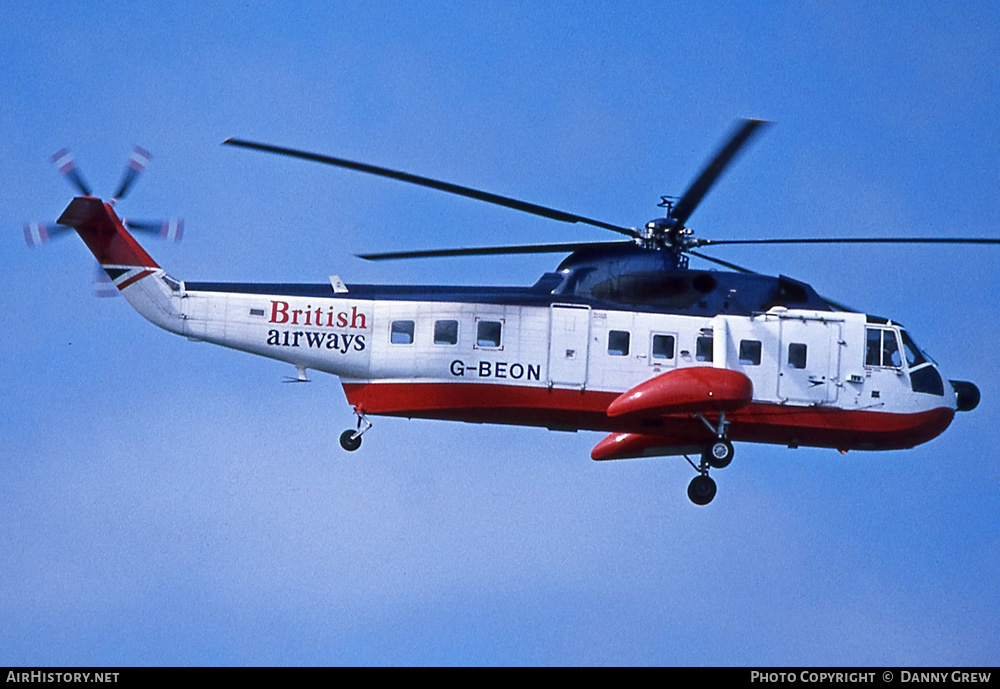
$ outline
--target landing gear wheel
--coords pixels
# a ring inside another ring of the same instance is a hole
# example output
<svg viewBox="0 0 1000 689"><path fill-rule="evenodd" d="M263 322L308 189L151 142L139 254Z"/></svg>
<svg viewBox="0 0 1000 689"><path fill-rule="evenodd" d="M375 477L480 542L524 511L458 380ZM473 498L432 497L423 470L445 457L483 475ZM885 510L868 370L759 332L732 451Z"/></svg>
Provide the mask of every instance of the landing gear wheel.
<svg viewBox="0 0 1000 689"><path fill-rule="evenodd" d="M729 465L734 455L734 449L732 445L728 440L720 438L715 441L706 447L703 453L703 461L713 468L721 469Z"/></svg>
<svg viewBox="0 0 1000 689"><path fill-rule="evenodd" d="M340 434L340 444L345 451L352 452L358 449L361 445L362 439L360 435L356 435L356 431L349 429Z"/></svg>
<svg viewBox="0 0 1000 689"><path fill-rule="evenodd" d="M717 491L717 486L713 479L706 474L701 474L693 479L690 483L688 489L688 495L690 500L697 505L705 505L711 502L715 496Z"/></svg>

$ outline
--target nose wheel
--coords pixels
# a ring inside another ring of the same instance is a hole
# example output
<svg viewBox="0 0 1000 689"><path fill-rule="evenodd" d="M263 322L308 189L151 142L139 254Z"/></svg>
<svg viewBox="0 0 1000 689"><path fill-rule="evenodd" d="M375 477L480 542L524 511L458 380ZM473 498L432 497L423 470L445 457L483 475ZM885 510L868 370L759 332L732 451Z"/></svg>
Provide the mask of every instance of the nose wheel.
<svg viewBox="0 0 1000 689"><path fill-rule="evenodd" d="M373 425L367 419L363 411L356 407L354 412L357 417L357 429L348 429L341 434L339 440L341 446L345 451L352 452L360 448L362 441L362 435L370 429Z"/></svg>

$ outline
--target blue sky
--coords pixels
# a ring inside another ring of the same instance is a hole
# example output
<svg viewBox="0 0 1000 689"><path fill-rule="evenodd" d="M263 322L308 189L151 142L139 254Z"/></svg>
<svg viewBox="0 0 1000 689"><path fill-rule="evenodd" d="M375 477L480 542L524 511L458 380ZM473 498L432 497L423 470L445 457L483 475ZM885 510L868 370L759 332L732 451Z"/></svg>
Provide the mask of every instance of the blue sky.
<svg viewBox="0 0 1000 689"><path fill-rule="evenodd" d="M997 347L998 249L921 247L717 248L716 257L805 280L833 299L901 321L951 378L976 381L983 403L928 445L904 452L850 453L741 444L709 508L695 508L685 496L692 469L677 459L596 464L588 454L603 435L379 418L358 454L343 454L336 438L353 420L336 379L315 374L311 385L281 385L292 367L168 335L142 320L124 301L90 297L92 261L75 237L32 251L23 245L22 223L56 218L73 194L46 161L51 152L70 145L94 190L110 195L134 143L154 153L151 168L119 210L126 217L185 217L184 242L146 247L171 274L190 280L383 282L526 285L559 262L558 255L372 264L351 257L361 251L605 239L600 230L566 225L406 185L218 145L228 136L262 140L406 170L629 226L654 218L659 195L681 193L738 116L774 120L688 223L703 237L999 236L995 208L1000 182L1000 9L987 3L825 5L808 3L713 4L353 3L91 3L0 5L6 43L0 61L0 218L7 299L0 340L0 472L0 665L229 664L738 664L908 665L997 664L1000 574Z"/></svg>

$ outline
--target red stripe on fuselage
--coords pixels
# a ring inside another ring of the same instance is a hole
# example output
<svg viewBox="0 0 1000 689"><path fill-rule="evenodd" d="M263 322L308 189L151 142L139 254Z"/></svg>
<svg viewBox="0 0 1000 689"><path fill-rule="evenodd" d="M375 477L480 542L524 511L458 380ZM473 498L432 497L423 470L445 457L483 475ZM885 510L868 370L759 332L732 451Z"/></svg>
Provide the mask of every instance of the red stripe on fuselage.
<svg viewBox="0 0 1000 689"><path fill-rule="evenodd" d="M345 383L343 387L350 403L370 414L581 430L659 434L697 444L710 440L711 436L702 422L689 414L642 419L609 418L605 412L618 393L476 383ZM884 450L909 448L928 441L945 431L953 418L954 410L944 407L916 413L895 413L810 406L806 407L761 403L752 403L743 409L727 413L726 418L730 423L728 438L737 441L850 449ZM705 413L710 420L718 417L713 413Z"/></svg>
<svg viewBox="0 0 1000 689"><path fill-rule="evenodd" d="M153 273L153 271L149 270L144 270L128 278L118 285L119 291L123 290L130 285Z"/></svg>

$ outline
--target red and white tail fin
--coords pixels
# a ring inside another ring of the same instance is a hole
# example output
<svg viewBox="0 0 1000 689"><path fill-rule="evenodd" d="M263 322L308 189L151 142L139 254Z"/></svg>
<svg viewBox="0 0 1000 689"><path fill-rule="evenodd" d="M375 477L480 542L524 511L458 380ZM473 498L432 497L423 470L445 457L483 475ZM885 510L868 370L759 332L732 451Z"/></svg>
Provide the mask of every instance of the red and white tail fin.
<svg viewBox="0 0 1000 689"><path fill-rule="evenodd" d="M160 268L128 232L109 204L93 197L78 197L73 200L57 221L59 225L71 227L78 233L118 289L122 290Z"/></svg>
<svg viewBox="0 0 1000 689"><path fill-rule="evenodd" d="M183 290L183 283L168 277L132 236L109 204L95 197L85 196L73 200L58 220L59 225L73 228L91 251L113 285L141 315L156 325L177 334L185 334L185 319L181 311L178 298Z"/></svg>

